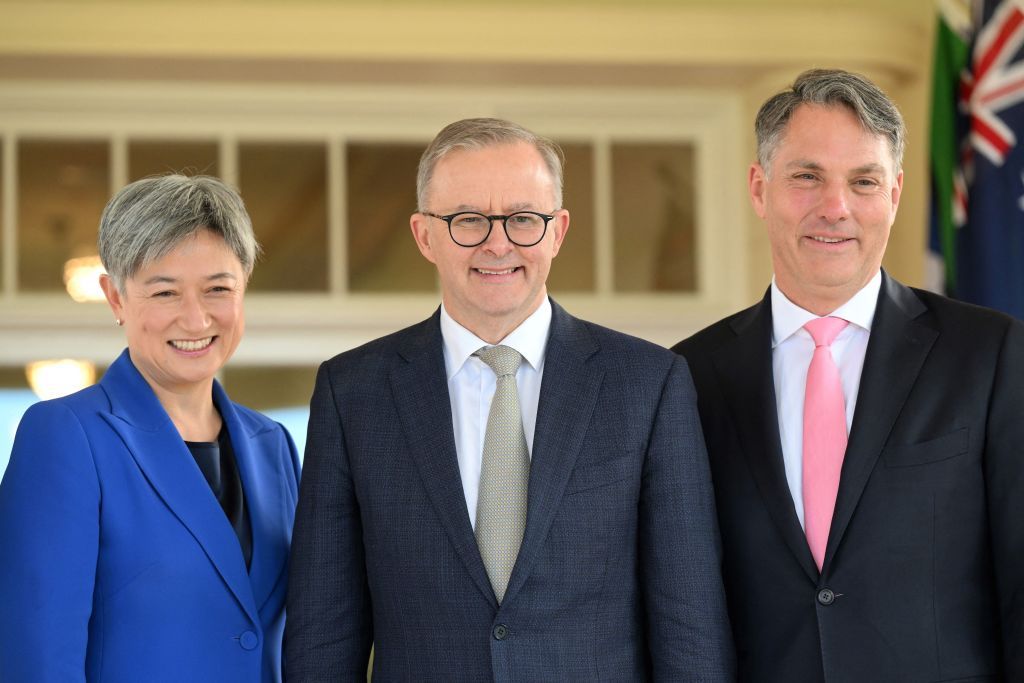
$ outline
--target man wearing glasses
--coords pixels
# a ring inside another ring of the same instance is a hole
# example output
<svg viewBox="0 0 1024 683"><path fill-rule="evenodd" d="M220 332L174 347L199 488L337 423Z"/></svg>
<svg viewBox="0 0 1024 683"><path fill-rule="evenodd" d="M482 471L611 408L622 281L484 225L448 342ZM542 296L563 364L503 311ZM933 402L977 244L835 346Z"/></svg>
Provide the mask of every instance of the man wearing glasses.
<svg viewBox="0 0 1024 683"><path fill-rule="evenodd" d="M469 119L446 126L423 153L418 174L418 210L410 222L420 252L438 268L442 294L441 309L419 324L338 356L321 366L314 393L290 570L286 648L288 681L362 680L372 644L374 680L457 681L622 680L731 681L733 658L723 594L712 492L691 379L682 360L653 345L576 319L547 297L545 281L569 227L569 213L561 208L562 160L555 144L505 120Z"/></svg>

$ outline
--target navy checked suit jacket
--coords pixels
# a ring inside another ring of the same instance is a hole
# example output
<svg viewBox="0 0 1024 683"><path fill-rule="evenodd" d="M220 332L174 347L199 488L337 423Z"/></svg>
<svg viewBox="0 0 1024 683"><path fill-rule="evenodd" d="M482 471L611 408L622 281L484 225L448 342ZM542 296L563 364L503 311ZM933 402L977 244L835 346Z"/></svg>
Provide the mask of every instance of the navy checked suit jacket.
<svg viewBox="0 0 1024 683"><path fill-rule="evenodd" d="M575 319L554 303L532 455L525 537L502 605L497 603L478 552L466 506L457 462L438 314L417 325L338 356L321 366L314 395L291 560L286 637L286 672L289 681L363 681L373 643L373 681L575 681L620 680L724 681L732 679L732 651L720 575L720 555L709 473L692 384L684 360L652 344Z"/></svg>

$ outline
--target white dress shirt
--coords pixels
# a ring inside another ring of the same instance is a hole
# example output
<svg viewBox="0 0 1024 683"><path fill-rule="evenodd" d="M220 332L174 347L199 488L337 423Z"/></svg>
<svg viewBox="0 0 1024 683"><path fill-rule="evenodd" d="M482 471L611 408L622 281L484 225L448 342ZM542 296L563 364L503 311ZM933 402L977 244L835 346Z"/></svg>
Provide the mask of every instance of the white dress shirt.
<svg viewBox="0 0 1024 683"><path fill-rule="evenodd" d="M452 319L442 304L440 320L457 457L470 520L475 530L476 512L486 426L496 385L496 374L486 363L472 355L482 347L490 345ZM525 358L515 375L527 446L531 458L546 347L553 312L546 296L539 308L498 344L514 348Z"/></svg>
<svg viewBox="0 0 1024 683"><path fill-rule="evenodd" d="M804 526L804 508L802 496L802 459L803 413L807 373L814 350L813 339L803 327L808 321L820 317L792 303L779 289L773 277L771 286L773 373L780 437L786 476L800 524ZM832 356L839 370L845 403L847 434L851 428L867 346L881 284L880 270L860 291L830 315L850 322L839 334L831 345Z"/></svg>

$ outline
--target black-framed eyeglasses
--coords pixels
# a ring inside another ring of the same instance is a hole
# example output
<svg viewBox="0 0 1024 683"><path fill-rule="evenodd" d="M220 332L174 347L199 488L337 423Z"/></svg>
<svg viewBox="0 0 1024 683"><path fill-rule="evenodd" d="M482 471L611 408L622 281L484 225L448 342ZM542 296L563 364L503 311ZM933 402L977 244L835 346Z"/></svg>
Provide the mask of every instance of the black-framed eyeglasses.
<svg viewBox="0 0 1024 683"><path fill-rule="evenodd" d="M455 243L464 247L475 247L485 242L489 237L494 221L500 220L508 240L517 246L528 247L538 244L545 236L547 225L555 216L532 211L521 211L508 215L488 215L477 212L461 212L445 215L440 215L424 211L423 215L441 219L447 223L450 236Z"/></svg>

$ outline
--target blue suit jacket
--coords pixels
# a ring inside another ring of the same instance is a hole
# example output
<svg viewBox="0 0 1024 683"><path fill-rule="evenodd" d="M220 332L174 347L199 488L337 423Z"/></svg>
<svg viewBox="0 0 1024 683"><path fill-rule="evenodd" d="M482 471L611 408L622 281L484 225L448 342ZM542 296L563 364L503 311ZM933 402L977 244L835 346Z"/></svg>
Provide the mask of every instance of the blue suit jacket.
<svg viewBox="0 0 1024 683"><path fill-rule="evenodd" d="M97 385L70 396L32 406L20 423L9 466L0 486L0 677L4 683L62 681L280 681L286 566L299 469L294 443L282 426L231 402L215 381L214 401L228 429L243 486L253 537L251 568L247 571L236 534L173 424L125 350Z"/></svg>
<svg viewBox="0 0 1024 683"><path fill-rule="evenodd" d="M732 654L723 593L712 490L692 385L684 360L654 345L576 319L554 304L532 452L526 533L502 604L497 603L474 539L458 467L438 316L328 361L320 369L312 404L308 445L294 539L288 603L287 672L289 682L364 681L371 642L375 648L373 681L675 681L730 681Z"/></svg>

